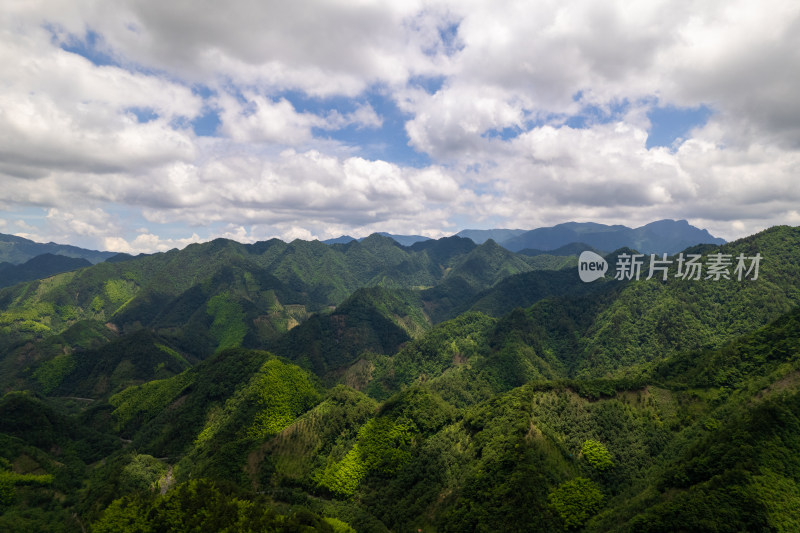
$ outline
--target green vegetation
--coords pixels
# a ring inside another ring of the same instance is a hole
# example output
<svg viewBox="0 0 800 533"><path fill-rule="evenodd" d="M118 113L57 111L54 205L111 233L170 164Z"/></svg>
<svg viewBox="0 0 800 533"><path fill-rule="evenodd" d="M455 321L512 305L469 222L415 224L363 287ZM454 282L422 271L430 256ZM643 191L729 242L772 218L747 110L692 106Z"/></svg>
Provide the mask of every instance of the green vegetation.
<svg viewBox="0 0 800 533"><path fill-rule="evenodd" d="M355 492L367 472L368 468L362 458L362 453L357 443L347 454L344 458L339 461L328 464L320 475L318 481L319 486L324 488L340 496L352 496Z"/></svg>
<svg viewBox="0 0 800 533"><path fill-rule="evenodd" d="M136 455L132 459L122 470L119 480L122 490L126 492L143 492L152 491L158 488L158 482L167 472L167 467L157 459L149 455Z"/></svg>
<svg viewBox="0 0 800 533"><path fill-rule="evenodd" d="M69 354L60 354L42 364L34 371L33 376L41 386L43 392L47 394L51 393L64 379L66 375L73 371L75 367L75 358Z"/></svg>
<svg viewBox="0 0 800 533"><path fill-rule="evenodd" d="M584 525L587 520L597 513L601 509L604 497L602 492L598 486L590 480L579 477L560 484L549 496L550 506L556 511L563 521L565 529L573 529Z"/></svg>
<svg viewBox="0 0 800 533"><path fill-rule="evenodd" d="M0 289L0 530L61 531L458 531L795 531L800 529L800 260L800 228L778 227L726 245L695 247L697 253L763 254L759 280L660 280L580 282L574 270L536 270L571 263L571 256L513 254L489 241L480 246L457 237L403 247L380 236L345 244L270 241L246 246L222 239L177 251L97 265Z"/></svg>
<svg viewBox="0 0 800 533"><path fill-rule="evenodd" d="M190 363L176 352L162 349L163 343L146 330L139 330L96 348L71 352L67 355L59 355L43 363L34 370L33 375L42 386L42 392L62 396L78 396L90 398L105 398L127 387L155 379L162 379L178 374L189 367Z"/></svg>
<svg viewBox="0 0 800 533"><path fill-rule="evenodd" d="M0 287L6 287L22 282L45 278L64 272L67 272L90 266L93 264L85 259L45 253L30 259L22 264L16 265L0 262ZM0 241L0 256L2 256L2 241Z"/></svg>
<svg viewBox="0 0 800 533"><path fill-rule="evenodd" d="M126 427L136 417L150 413L157 413L166 408L191 381L193 375L187 372L182 373L167 379L150 381L138 386L129 387L112 396L108 401L115 408L112 414L118 431Z"/></svg>
<svg viewBox="0 0 800 533"><path fill-rule="evenodd" d="M275 359L269 359L221 405L214 406L207 413L205 424L197 436L189 453L181 465L179 475L183 477L202 475L217 476L221 479L242 477L241 470L245 459L243 452L248 451L268 437L276 434L321 400L316 384L309 374L296 366L287 364Z"/></svg>
<svg viewBox="0 0 800 533"><path fill-rule="evenodd" d="M227 292L222 292L209 300L207 306L208 314L213 317L213 321L210 327L210 334L218 341L217 350L240 346L243 339L247 332L244 322L244 314L240 306L234 301L230 300L230 294Z"/></svg>
<svg viewBox="0 0 800 533"><path fill-rule="evenodd" d="M584 458L591 466L597 470L602 471L608 470L614 466L611 455L607 448L601 443L592 439L588 439L583 444L581 448L581 453Z"/></svg>
<svg viewBox="0 0 800 533"><path fill-rule="evenodd" d="M409 291L395 290L376 287L358 290L340 306L329 314L315 315L274 343L271 348L278 354L292 359L320 376L324 376L356 361L365 353L394 354L402 344L423 333L431 325L422 310L419 298Z"/></svg>
<svg viewBox="0 0 800 533"><path fill-rule="evenodd" d="M349 525L338 520L330 520L307 511L297 511L288 515L280 515L257 499L251 499L222 488L212 481L194 480L180 485L165 495L140 496L135 498L115 500L92 526L92 532L139 531L143 533L163 531L208 531L254 533L266 531L297 532L319 532L334 533L338 531L348 531Z"/></svg>
<svg viewBox="0 0 800 533"><path fill-rule="evenodd" d="M117 279L115 280L108 280L104 286L104 292L107 299L114 305L119 306L131 299L135 295L136 289L136 285L131 281Z"/></svg>

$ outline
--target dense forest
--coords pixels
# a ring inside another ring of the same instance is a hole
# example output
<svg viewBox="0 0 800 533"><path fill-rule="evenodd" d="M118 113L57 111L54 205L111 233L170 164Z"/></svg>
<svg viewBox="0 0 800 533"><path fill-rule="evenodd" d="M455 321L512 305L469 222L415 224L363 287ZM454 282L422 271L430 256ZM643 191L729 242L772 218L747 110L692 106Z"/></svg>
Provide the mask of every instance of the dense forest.
<svg viewBox="0 0 800 533"><path fill-rule="evenodd" d="M622 248L605 256L611 271L595 283L580 282L576 255L509 251L494 242L451 237L403 246L381 234L344 243L271 240L248 245L221 239L160 254L112 257L100 263L0 288L0 531L319 531L342 532L585 531L589 532L800 531L800 228L781 226L727 244L694 246L682 253L732 258L761 256L758 276L683 279L674 260L663 278L615 279L614 264L634 251Z"/></svg>

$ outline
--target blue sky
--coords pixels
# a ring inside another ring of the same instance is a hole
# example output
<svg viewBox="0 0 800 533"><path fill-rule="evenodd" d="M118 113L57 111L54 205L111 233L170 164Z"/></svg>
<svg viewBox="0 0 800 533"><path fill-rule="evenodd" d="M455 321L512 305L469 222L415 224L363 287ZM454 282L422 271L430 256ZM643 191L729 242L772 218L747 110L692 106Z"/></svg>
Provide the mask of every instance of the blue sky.
<svg viewBox="0 0 800 533"><path fill-rule="evenodd" d="M275 237L321 239L347 234L359 237L377 231L438 237L467 228L534 228L573 220L637 226L661 218L685 219L727 240L776 224L800 224L800 187L795 175L800 158L799 37L800 8L780 2L675 2L630 3L571 0L559 4L473 1L259 2L232 1L223 6L124 0L113 4L92 0L71 3L43 0L15 4L0 13L0 232L115 251L153 252L222 236L248 242Z"/></svg>

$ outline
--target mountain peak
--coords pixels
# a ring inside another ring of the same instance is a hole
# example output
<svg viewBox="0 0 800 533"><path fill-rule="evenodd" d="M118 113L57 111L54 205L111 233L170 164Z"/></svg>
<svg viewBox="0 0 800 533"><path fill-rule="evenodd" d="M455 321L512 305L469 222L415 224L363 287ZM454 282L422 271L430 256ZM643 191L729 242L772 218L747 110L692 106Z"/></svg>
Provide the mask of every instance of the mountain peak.
<svg viewBox="0 0 800 533"><path fill-rule="evenodd" d="M623 225L607 225L590 222L569 222L550 227L531 230L501 243L504 247L515 252L527 249L546 251L558 249L570 243L579 242L600 250L614 250L628 246L643 253L676 253L686 248L699 244L724 244L725 240L713 237L707 230L694 227L685 220L663 219L634 229Z"/></svg>
<svg viewBox="0 0 800 533"><path fill-rule="evenodd" d="M364 238L359 241L361 244L370 247L381 246L397 246L399 243L387 234L381 233L374 233Z"/></svg>

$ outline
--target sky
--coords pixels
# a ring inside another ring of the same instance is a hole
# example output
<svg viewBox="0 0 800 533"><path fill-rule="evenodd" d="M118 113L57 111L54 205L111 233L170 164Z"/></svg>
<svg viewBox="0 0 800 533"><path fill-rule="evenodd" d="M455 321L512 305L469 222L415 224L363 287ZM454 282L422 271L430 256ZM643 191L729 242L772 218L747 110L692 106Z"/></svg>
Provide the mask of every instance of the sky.
<svg viewBox="0 0 800 533"><path fill-rule="evenodd" d="M133 253L161 251L219 237L251 242L277 237L283 240L365 236L377 231L440 237L468 228L536 228L571 221L588 221L636 227L661 218L683 219L729 241L777 224L800 225L800 5L797 1L683 0L656 1L354 0L114 0L5 0L0 8L0 233L97 249Z"/></svg>

